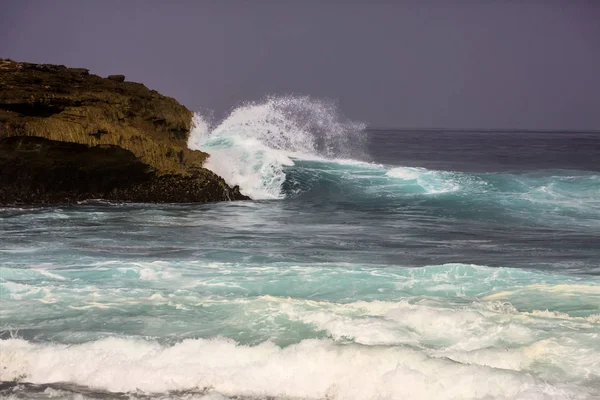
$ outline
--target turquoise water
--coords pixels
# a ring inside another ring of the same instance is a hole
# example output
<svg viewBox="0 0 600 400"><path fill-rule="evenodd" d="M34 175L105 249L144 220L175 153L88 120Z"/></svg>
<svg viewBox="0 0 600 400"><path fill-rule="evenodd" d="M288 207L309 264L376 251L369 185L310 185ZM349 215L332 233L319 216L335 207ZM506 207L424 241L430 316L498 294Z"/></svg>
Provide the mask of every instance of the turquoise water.
<svg viewBox="0 0 600 400"><path fill-rule="evenodd" d="M600 393L600 172L591 169L583 152L554 163L555 145L528 157L529 166L511 160L530 136L507 140L468 165L446 145L437 147L427 132L407 142L402 133L370 133L360 149L368 156L359 161L318 151L319 144L308 137L292 146L291 140L272 141L273 130L264 135L239 134L239 125L224 123L218 128L198 133L192 146L207 149L213 154L213 168L257 199L249 202L192 205L105 204L96 200L74 206L0 209L0 381L0 395L10 398L109 398L462 399L599 399ZM452 142L462 149L486 139L455 133ZM582 137L559 138L547 136L568 152ZM414 157L405 163L398 153L410 147ZM491 162L501 152L505 167Z"/></svg>

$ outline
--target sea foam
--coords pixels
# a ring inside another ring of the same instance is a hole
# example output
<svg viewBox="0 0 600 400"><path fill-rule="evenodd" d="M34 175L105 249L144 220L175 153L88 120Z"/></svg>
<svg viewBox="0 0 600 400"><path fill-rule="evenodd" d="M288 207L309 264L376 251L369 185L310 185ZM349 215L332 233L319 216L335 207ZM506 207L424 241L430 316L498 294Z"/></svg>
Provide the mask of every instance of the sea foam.
<svg viewBox="0 0 600 400"><path fill-rule="evenodd" d="M555 399L592 398L589 390L570 385L555 386L524 373L453 361L447 358L436 358L406 347L366 346L355 344L341 344L328 340L305 340L297 344L282 348L268 342L255 346L241 346L230 340L222 339L202 339L186 340L173 346L163 346L151 341L112 338L71 346L30 343L19 339L2 340L0 380L18 379L35 383L70 382L94 388L118 392L157 392L207 389L227 396L293 398L366 399L395 399L400 398L423 399L489 398L522 399Z"/></svg>

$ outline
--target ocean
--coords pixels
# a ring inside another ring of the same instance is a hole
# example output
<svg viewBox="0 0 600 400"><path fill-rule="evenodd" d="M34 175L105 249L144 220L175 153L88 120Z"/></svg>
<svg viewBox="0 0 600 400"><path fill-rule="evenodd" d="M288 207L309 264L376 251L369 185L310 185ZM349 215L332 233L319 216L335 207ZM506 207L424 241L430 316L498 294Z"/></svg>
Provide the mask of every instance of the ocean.
<svg viewBox="0 0 600 400"><path fill-rule="evenodd" d="M113 204L93 199L76 206L0 208L0 394L1 398L154 399L600 399L600 132L370 130L341 116L334 104L303 97L274 97L262 102L241 105L216 124L197 114L188 146L211 153L207 166L252 197L253 201L206 204Z"/></svg>

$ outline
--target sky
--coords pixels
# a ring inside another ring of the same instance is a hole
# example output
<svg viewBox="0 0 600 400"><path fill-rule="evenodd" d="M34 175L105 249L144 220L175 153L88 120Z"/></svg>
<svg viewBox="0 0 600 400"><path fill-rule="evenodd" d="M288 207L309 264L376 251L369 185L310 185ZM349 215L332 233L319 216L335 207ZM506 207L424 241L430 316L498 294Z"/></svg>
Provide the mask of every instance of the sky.
<svg viewBox="0 0 600 400"><path fill-rule="evenodd" d="M386 128L551 129L600 130L600 1L432 0L407 1L349 0L256 0L252 1L166 0L101 0L0 0L0 57L23 61L84 67L101 76L120 74L176 99L194 111L213 110L217 118L223 117L235 106L248 101L257 101L268 95L297 94L336 101L347 118Z"/></svg>

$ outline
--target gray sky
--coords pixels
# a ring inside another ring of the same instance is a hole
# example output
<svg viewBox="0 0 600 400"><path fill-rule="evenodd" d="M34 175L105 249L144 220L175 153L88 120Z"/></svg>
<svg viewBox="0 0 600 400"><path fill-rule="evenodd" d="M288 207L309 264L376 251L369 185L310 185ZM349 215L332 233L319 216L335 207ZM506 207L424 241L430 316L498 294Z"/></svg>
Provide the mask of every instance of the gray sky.
<svg viewBox="0 0 600 400"><path fill-rule="evenodd" d="M346 116L380 127L517 128L542 129L600 129L600 1L540 1L481 0L407 1L227 0L217 1L9 0L0 0L0 56L22 61L55 63L87 68L100 75L121 73L162 93L174 97L193 110L213 109L219 117L241 101L257 100L268 94L303 94L336 100Z"/></svg>

